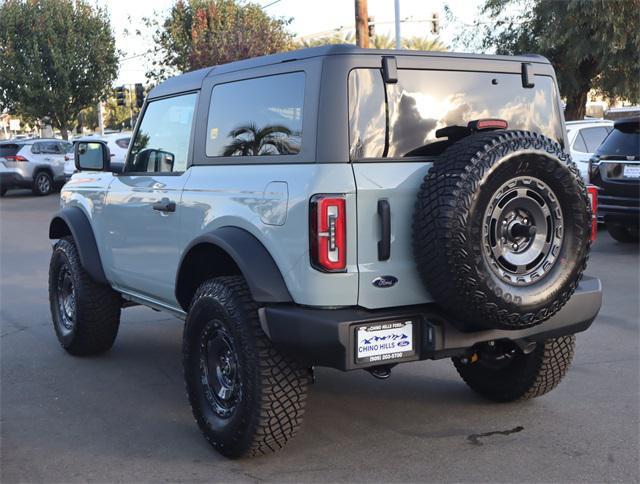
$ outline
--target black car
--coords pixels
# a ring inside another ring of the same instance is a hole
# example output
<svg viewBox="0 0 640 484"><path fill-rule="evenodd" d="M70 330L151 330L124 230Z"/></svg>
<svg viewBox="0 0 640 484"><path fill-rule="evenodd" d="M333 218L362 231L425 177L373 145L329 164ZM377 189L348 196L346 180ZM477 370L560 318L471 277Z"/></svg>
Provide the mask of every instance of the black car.
<svg viewBox="0 0 640 484"><path fill-rule="evenodd" d="M614 124L614 128L596 151L590 162L590 181L601 189L598 195L598 216L603 218L608 231L613 238L621 242L638 242L640 233L640 116L617 120Z"/></svg>

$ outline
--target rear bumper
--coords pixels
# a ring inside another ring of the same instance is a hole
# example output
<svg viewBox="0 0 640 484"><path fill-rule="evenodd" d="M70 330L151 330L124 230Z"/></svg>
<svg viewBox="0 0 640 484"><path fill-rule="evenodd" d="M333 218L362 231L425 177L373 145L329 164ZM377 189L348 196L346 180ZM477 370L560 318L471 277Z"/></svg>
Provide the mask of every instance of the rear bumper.
<svg viewBox="0 0 640 484"><path fill-rule="evenodd" d="M19 173L12 171L2 171L0 174L0 185L5 188L28 187L32 184L30 180L25 180Z"/></svg>
<svg viewBox="0 0 640 484"><path fill-rule="evenodd" d="M515 331L491 330L463 333L456 329L438 307L432 304L372 311L357 307L334 309L318 309L293 305L276 305L263 307L259 311L262 328L276 347L307 365L332 367L344 371L375 366L381 363L356 364L355 349L355 327L363 323L387 322L409 319L419 322L415 336L416 355L400 361L409 361L445 358L464 354L477 343L499 340L511 340L523 346L527 343L584 331L589 328L599 311L602 303L602 290L600 280L592 277L584 277L572 298L556 315L543 323L534 327Z"/></svg>

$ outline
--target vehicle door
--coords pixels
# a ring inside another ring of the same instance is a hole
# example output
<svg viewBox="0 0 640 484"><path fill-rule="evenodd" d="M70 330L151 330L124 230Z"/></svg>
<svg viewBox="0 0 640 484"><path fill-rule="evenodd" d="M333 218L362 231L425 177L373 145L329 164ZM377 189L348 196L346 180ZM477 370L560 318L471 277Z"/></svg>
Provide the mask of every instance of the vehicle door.
<svg viewBox="0 0 640 484"><path fill-rule="evenodd" d="M176 270L179 260L178 243L181 225L182 209L181 202L182 190L190 173L187 168L191 154L194 113L198 94L193 92L150 101L146 106L129 151L123 173L117 173L109 189L104 211L105 233L103 250L107 275L114 285L124 291L149 297L170 305L175 305L174 287Z"/></svg>

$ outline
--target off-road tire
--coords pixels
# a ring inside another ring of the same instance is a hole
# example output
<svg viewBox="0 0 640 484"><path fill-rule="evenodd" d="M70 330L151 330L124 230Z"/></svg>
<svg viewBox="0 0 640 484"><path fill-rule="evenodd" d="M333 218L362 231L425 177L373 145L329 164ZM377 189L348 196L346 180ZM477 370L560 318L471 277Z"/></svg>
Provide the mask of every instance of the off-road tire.
<svg viewBox="0 0 640 484"><path fill-rule="evenodd" d="M606 222L606 228L611 237L615 240L622 243L639 243L639 234L640 230L636 227L628 227L618 223Z"/></svg>
<svg viewBox="0 0 640 484"><path fill-rule="evenodd" d="M47 170L41 170L36 172L32 183L32 193L37 196L44 196L48 195L54 191L54 184L53 179L51 175Z"/></svg>
<svg viewBox="0 0 640 484"><path fill-rule="evenodd" d="M572 361L575 349L575 335L570 335L546 340L538 345L532 352L526 355L520 352L507 368L499 369L489 368L483 365L482 358L474 363L464 363L458 358L453 358L453 363L461 377L468 386L477 393L487 399L499 402L508 402L516 400L525 400L541 396L551 391L560 383Z"/></svg>
<svg viewBox="0 0 640 484"><path fill-rule="evenodd" d="M428 291L463 332L480 328L521 329L539 324L558 312L574 293L587 263L590 245L589 239L590 215L587 192L576 166L557 143L539 134L521 131L499 131L472 135L453 144L437 159L420 187L413 220L413 247L419 273ZM525 180L531 177L546 184L562 209L564 232L562 244L557 246L555 260L544 276L523 286L500 278L485 255L484 238L486 219L485 212L503 186L517 178Z"/></svg>
<svg viewBox="0 0 640 484"><path fill-rule="evenodd" d="M263 332L258 319L258 306L252 299L245 281L239 276L211 278L200 286L193 297L184 328L183 347L184 372L187 395L196 421L207 441L220 453L231 458L267 454L282 448L296 433L302 421L311 374L308 369L276 350ZM225 407L223 416L215 409L213 393L207 383L208 374L213 372L206 368L210 357L207 340L212 331L222 332L231 344L234 367L234 390L240 395L230 399L229 408Z"/></svg>
<svg viewBox="0 0 640 484"><path fill-rule="evenodd" d="M94 281L82 267L77 249L72 237L64 237L55 244L51 258L49 270L49 296L52 319L57 338L64 349L72 355L81 356L100 354L108 350L113 346L119 327L122 301L119 294L109 287ZM71 327L64 326L65 316L59 302L60 288L58 284L60 275L67 268L70 279L73 286L75 306Z"/></svg>

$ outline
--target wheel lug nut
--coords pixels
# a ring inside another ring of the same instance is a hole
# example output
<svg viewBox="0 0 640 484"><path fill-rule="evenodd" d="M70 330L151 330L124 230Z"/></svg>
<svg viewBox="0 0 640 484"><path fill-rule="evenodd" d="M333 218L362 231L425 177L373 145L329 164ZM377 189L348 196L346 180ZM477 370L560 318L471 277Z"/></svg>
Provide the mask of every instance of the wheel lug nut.
<svg viewBox="0 0 640 484"><path fill-rule="evenodd" d="M512 247L515 251L518 247L518 246L515 242L512 246Z"/></svg>

